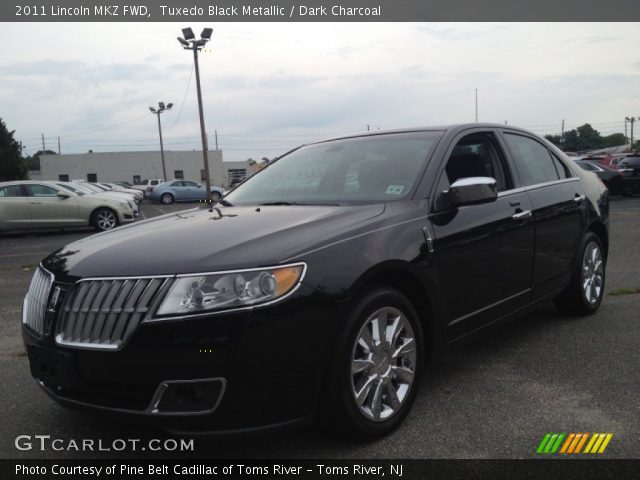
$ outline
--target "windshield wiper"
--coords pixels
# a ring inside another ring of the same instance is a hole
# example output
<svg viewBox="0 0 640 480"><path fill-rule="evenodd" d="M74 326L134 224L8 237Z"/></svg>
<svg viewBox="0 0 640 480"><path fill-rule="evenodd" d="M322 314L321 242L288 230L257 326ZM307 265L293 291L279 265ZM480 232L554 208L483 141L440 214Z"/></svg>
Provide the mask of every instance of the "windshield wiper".
<svg viewBox="0 0 640 480"><path fill-rule="evenodd" d="M283 201L275 201L271 202L266 202L259 205L264 206L286 206L297 205L301 205L303 204L297 202Z"/></svg>

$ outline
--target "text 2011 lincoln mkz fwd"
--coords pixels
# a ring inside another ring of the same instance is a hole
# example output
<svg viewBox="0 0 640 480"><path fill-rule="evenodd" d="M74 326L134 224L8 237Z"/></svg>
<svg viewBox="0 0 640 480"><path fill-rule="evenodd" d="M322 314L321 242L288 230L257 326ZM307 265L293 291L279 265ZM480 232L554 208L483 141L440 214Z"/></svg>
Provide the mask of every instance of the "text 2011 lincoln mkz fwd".
<svg viewBox="0 0 640 480"><path fill-rule="evenodd" d="M575 315L592 314L603 298L608 241L608 192L597 176L576 166L558 149L535 135L513 127L473 124L356 135L303 146L285 155L241 184L217 204L173 213L73 242L45 258L35 273L23 307L23 333L33 376L50 396L64 406L110 412L155 423L172 431L236 432L304 424L318 417L361 439L388 433L404 419L415 398L424 362L434 350L545 301L554 300L562 312Z"/></svg>

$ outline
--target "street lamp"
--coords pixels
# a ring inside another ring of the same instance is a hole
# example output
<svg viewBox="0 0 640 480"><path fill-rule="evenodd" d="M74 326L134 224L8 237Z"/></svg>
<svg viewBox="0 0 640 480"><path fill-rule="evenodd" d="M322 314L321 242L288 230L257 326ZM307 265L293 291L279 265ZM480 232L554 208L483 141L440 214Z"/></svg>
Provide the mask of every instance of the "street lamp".
<svg viewBox="0 0 640 480"><path fill-rule="evenodd" d="M163 176L163 181L167 181L167 176L164 155L162 134L160 116L162 113L171 109L174 103L169 103L165 106L164 102L159 102L157 111L155 107L148 107L151 113L157 116L160 144L162 164Z"/></svg>
<svg viewBox="0 0 640 480"><path fill-rule="evenodd" d="M204 120L201 88L199 72L198 51L203 48L210 39L213 32L212 28L204 28L200 35L201 39L197 40L191 28L182 28L183 37L178 37L177 39L184 49L193 51L196 79L199 114L200 122L203 156L207 195L207 203L212 204L211 188L211 184L208 159L208 148Z"/></svg>

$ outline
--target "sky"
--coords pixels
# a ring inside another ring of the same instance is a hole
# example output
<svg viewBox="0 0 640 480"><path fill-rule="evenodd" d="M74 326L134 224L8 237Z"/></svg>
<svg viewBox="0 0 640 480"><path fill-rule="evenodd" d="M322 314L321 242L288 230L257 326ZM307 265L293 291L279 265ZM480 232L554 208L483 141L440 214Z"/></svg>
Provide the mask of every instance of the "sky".
<svg viewBox="0 0 640 480"><path fill-rule="evenodd" d="M191 25L197 34L205 25L215 28L212 40L201 54L200 65L206 128L212 148L216 129L225 160L272 158L303 143L359 131L470 122L475 121L475 89L478 88L478 120L517 125L541 134L560 132L563 118L567 130L588 122L603 134L624 132L624 117L640 117L640 23L224 23ZM157 120L147 109L161 101L174 103L173 109L161 115L166 150L201 149L192 53L181 48L176 39L186 25L171 23L0 23L0 116L30 155L42 148L41 133L48 149L57 150L60 136L61 152L159 150Z"/></svg>

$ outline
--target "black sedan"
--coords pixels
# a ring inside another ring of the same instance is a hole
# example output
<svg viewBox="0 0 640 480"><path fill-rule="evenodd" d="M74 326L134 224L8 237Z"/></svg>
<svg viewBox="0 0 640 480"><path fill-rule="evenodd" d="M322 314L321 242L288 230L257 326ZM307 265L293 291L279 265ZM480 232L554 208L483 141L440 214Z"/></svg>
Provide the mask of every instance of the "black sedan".
<svg viewBox="0 0 640 480"><path fill-rule="evenodd" d="M623 193L623 175L620 171L594 161L582 160L576 162L582 169L594 172L609 190L611 194L619 194Z"/></svg>
<svg viewBox="0 0 640 480"><path fill-rule="evenodd" d="M76 241L46 257L38 268L24 301L23 334L33 375L46 393L63 406L117 414L130 419L148 421L177 432L244 432L306 424L316 419L358 439L384 435L401 423L414 401L425 361L438 349L551 300L567 315L588 315L597 310L603 298L608 242L608 199L606 187L543 138L509 125L472 124L363 134L306 145L280 157L215 204L163 216Z"/></svg>
<svg viewBox="0 0 640 480"><path fill-rule="evenodd" d="M619 162L619 168L623 178L623 190L625 194L630 195L640 193L640 155L629 155Z"/></svg>

